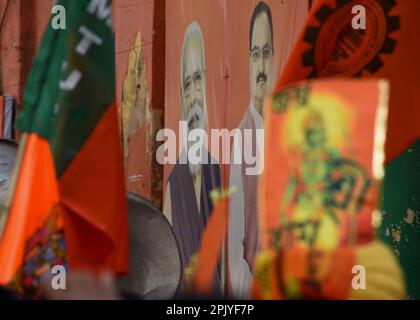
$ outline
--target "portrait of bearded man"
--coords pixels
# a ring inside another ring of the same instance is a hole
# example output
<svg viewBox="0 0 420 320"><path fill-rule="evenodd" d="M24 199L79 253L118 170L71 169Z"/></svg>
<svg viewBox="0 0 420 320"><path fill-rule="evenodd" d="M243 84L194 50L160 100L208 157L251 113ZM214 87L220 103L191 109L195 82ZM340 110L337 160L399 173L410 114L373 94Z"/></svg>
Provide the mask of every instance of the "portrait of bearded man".
<svg viewBox="0 0 420 320"><path fill-rule="evenodd" d="M210 196L212 190L220 187L220 166L210 154L204 145L200 146L200 156L202 161L196 162L189 161L189 149L194 145L188 141L180 153L180 157L174 167L168 179L165 196L164 213L172 225L175 234L180 248L182 265L184 269L191 263L192 257L196 255L200 248L201 236L209 219L213 206ZM186 29L182 50L180 75L182 110L182 118L187 124L187 132L181 133L186 135L195 129L200 129L205 132L207 114L206 97L206 70L204 40L200 25L195 20ZM220 263L215 276L215 289L221 289Z"/></svg>

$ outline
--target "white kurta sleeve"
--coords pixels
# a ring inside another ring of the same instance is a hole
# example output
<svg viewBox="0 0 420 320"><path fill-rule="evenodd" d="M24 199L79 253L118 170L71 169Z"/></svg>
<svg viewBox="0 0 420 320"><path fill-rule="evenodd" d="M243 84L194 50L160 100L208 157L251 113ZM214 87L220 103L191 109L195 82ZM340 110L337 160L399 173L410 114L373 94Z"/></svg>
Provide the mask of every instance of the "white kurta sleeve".
<svg viewBox="0 0 420 320"><path fill-rule="evenodd" d="M252 279L252 275L249 266L244 257L244 248L243 244L245 233L245 222L244 199L244 195L242 179L242 166L239 164L231 164L230 169L230 186L235 188L236 190L231 197L229 207L228 238L228 257L230 281L234 298L241 299L248 299L249 297L250 286Z"/></svg>

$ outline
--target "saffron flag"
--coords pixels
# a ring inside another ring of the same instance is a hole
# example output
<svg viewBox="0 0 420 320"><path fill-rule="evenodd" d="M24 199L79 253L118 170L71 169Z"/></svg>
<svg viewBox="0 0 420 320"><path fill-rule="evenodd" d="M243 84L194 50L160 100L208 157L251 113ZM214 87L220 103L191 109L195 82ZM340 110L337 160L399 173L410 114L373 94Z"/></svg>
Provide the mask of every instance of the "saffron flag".
<svg viewBox="0 0 420 320"><path fill-rule="evenodd" d="M266 116L266 150L264 171L261 177L259 205L261 232L261 244L263 249L275 248L302 242L309 246L330 250L340 246L369 242L373 237L372 217L378 205L380 183L384 175L383 165L385 136L386 132L388 86L385 81L369 80L326 80L299 83L274 94L271 104L267 103ZM361 92L356 98L353 92Z"/></svg>
<svg viewBox="0 0 420 320"><path fill-rule="evenodd" d="M389 81L390 89L388 126L385 149L386 171L383 189L383 219L379 234L381 239L393 246L395 253L399 258L407 276L408 290L409 297L420 299L420 276L417 271L420 267L420 251L418 247L420 240L420 174L418 168L420 153L420 112L417 90L419 83L420 65L417 61L420 54L420 43L413 38L413 34L420 26L418 15L420 11L420 0L320 0L315 2L305 25L292 52L287 64L276 86L276 91L298 81L315 78L347 78L351 77L362 78L384 78ZM361 94L354 91L355 98Z"/></svg>
<svg viewBox="0 0 420 320"><path fill-rule="evenodd" d="M212 213L201 240L201 246L197 258L197 269L194 278L192 288L194 293L204 296L210 296L215 293L214 282L214 276L217 269L218 260L222 251L223 243L227 231L228 215L228 207L230 191L221 191L216 189L211 192L212 200L215 204Z"/></svg>
<svg viewBox="0 0 420 320"><path fill-rule="evenodd" d="M325 299L372 298L385 297L399 299L404 298L404 286L403 277L392 251L383 245L374 243L374 223L378 221L378 209L379 192L384 173L384 148L388 107L388 84L382 80L320 80L297 83L275 93L272 98L267 99L266 110L266 140L265 169L260 179L259 201L260 227L262 253L257 260L252 296L265 299ZM368 285L369 294L355 297L351 291L352 269L355 265L370 265L372 281ZM382 265L382 260L370 261L359 253L367 251L388 261L387 265ZM377 278L383 279L384 288L378 290Z"/></svg>
<svg viewBox="0 0 420 320"><path fill-rule="evenodd" d="M114 56L114 41L111 26L111 1L80 0L76 1L64 0L57 2L66 8L66 29L57 31L49 25L46 31L25 88L24 97L24 108L17 120L17 128L24 132L19 170L12 192L7 221L0 245L0 283L9 283L23 262L28 239L48 224L47 231L64 229L67 259L70 268L83 268L95 271L107 268L121 274L127 272L128 248L127 219L122 156L114 88L115 75Z"/></svg>

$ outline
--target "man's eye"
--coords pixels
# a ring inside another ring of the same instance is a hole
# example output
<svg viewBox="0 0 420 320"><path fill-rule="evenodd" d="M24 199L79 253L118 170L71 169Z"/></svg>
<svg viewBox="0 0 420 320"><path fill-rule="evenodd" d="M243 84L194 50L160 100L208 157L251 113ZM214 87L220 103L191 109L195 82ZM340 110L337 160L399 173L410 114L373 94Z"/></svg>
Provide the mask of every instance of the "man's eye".
<svg viewBox="0 0 420 320"><path fill-rule="evenodd" d="M268 57L270 54L270 49L269 48L265 48L263 52L264 57Z"/></svg>
<svg viewBox="0 0 420 320"><path fill-rule="evenodd" d="M186 90L190 88L191 84L191 82L190 81L186 81L184 84L184 89Z"/></svg>
<svg viewBox="0 0 420 320"><path fill-rule="evenodd" d="M201 77L202 79L201 74L197 74L195 77L195 81L201 81Z"/></svg>

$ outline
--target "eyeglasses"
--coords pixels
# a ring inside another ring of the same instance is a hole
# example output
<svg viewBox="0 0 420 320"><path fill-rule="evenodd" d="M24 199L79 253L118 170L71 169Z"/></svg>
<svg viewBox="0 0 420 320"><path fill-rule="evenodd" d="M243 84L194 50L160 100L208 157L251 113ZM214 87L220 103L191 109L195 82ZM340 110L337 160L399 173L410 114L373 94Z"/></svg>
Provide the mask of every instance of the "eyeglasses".
<svg viewBox="0 0 420 320"><path fill-rule="evenodd" d="M273 50L273 46L271 45L267 45L262 48L260 48L256 47L251 50L250 49L250 54L253 61L256 62L257 62L262 56L264 60L267 60L270 56L271 55Z"/></svg>
<svg viewBox="0 0 420 320"><path fill-rule="evenodd" d="M205 71L197 71L191 76L187 76L184 80L183 87L185 96L188 97L191 93L191 89L193 85L195 89L195 90L199 92L203 91L202 90L203 78L205 74Z"/></svg>

